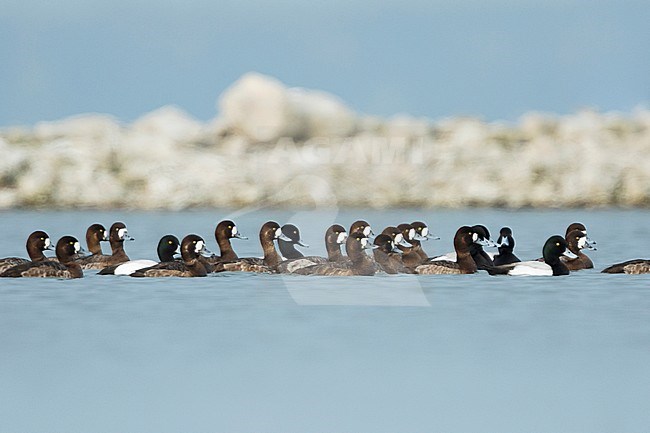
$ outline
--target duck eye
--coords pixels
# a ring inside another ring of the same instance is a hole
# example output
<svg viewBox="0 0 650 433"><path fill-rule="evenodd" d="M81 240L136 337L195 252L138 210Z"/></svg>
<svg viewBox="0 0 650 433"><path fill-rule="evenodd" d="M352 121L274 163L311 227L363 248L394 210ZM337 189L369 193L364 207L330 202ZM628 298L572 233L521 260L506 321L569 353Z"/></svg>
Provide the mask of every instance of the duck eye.
<svg viewBox="0 0 650 433"><path fill-rule="evenodd" d="M233 227L230 225L227 227L230 229Z"/></svg>
<svg viewBox="0 0 650 433"><path fill-rule="evenodd" d="M170 244L174 243L172 241L168 241L168 244L172 245Z"/></svg>
<svg viewBox="0 0 650 433"><path fill-rule="evenodd" d="M559 242L555 244L557 245L555 246L558 246L559 248L560 244Z"/></svg>
<svg viewBox="0 0 650 433"><path fill-rule="evenodd" d="M42 237L39 239L44 241L45 239Z"/></svg>

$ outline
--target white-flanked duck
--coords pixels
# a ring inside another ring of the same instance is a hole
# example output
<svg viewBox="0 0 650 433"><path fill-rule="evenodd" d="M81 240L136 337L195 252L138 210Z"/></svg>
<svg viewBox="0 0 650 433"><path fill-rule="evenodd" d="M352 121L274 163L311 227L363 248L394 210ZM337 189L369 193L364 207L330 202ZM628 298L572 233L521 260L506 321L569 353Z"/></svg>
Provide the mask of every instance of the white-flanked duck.
<svg viewBox="0 0 650 433"><path fill-rule="evenodd" d="M99 271L97 275L122 275L127 276L141 269L147 268L165 262L173 262L175 253L180 253L179 249L180 243L177 237L173 235L164 235L159 241L157 248L158 262L146 259L131 260L120 264L107 267Z"/></svg>
<svg viewBox="0 0 650 433"><path fill-rule="evenodd" d="M130 274L131 277L205 277L208 271L203 260L201 260L202 255L208 255L212 254L205 246L205 242L201 236L191 234L184 237L181 243L181 253L182 261L174 261L162 262L150 267L138 270Z"/></svg>
<svg viewBox="0 0 650 433"><path fill-rule="evenodd" d="M570 271L560 257L565 256L570 259L575 259L576 257L568 248L568 244L564 238L558 235L553 235L545 243L543 247L543 251L544 262L536 261L527 261L492 267L487 269L490 275L534 276L554 276L569 275Z"/></svg>

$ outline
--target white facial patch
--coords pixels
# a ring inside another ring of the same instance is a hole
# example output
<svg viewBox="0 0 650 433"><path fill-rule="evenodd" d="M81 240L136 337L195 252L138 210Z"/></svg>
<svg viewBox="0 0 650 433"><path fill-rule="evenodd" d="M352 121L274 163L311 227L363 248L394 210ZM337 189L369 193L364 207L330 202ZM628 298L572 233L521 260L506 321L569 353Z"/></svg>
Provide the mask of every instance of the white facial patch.
<svg viewBox="0 0 650 433"><path fill-rule="evenodd" d="M74 245L75 253L79 252L81 250L81 246L79 242L75 242Z"/></svg>
<svg viewBox="0 0 650 433"><path fill-rule="evenodd" d="M399 244L400 243L403 241L403 236L401 233L396 235L394 241L395 239L395 243Z"/></svg>
<svg viewBox="0 0 650 433"><path fill-rule="evenodd" d="M340 232L337 238L337 243L339 244L344 244L347 238L347 233L345 232Z"/></svg>
<svg viewBox="0 0 650 433"><path fill-rule="evenodd" d="M363 233L365 236L369 236L371 232L371 228L372 227L368 226L364 228Z"/></svg>
<svg viewBox="0 0 650 433"><path fill-rule="evenodd" d="M51 246L51 242L49 237L45 239L44 244L46 249L47 249Z"/></svg>
<svg viewBox="0 0 650 433"><path fill-rule="evenodd" d="M197 241L196 245L195 250L196 253L200 253L203 250L204 246L204 242L202 241Z"/></svg>
<svg viewBox="0 0 650 433"><path fill-rule="evenodd" d="M427 237L429 232L429 231L428 227L425 227L423 228L421 233L423 237Z"/></svg>
<svg viewBox="0 0 650 433"><path fill-rule="evenodd" d="M361 240L361 244L363 248L366 248L367 247L368 239L366 238L362 238Z"/></svg>
<svg viewBox="0 0 650 433"><path fill-rule="evenodd" d="M409 234L409 238L410 240L415 238L415 229L410 229L408 233Z"/></svg>
<svg viewBox="0 0 650 433"><path fill-rule="evenodd" d="M476 233L474 233L472 237L473 242L476 242L478 239L478 234Z"/></svg>
<svg viewBox="0 0 650 433"><path fill-rule="evenodd" d="M118 236L120 239L124 239L128 232L126 228L122 228L118 230Z"/></svg>
<svg viewBox="0 0 650 433"><path fill-rule="evenodd" d="M275 237L276 239L280 237L281 235L282 237L282 233L281 228L278 228L275 233Z"/></svg>
<svg viewBox="0 0 650 433"><path fill-rule="evenodd" d="M587 238L585 237L580 237L577 244L578 248L581 249L585 248L587 243Z"/></svg>
<svg viewBox="0 0 650 433"><path fill-rule="evenodd" d="M237 232L237 227L235 226L233 226L232 230L232 234L233 236L237 234L238 230Z"/></svg>
<svg viewBox="0 0 650 433"><path fill-rule="evenodd" d="M503 246L509 246L509 242L507 237L503 237L500 243L502 247Z"/></svg>

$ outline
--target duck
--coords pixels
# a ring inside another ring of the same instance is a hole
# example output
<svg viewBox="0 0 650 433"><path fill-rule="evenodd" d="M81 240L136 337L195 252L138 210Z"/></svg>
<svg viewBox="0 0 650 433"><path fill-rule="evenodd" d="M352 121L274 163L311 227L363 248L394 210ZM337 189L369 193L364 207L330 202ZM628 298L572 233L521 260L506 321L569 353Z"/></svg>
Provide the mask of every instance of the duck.
<svg viewBox="0 0 650 433"><path fill-rule="evenodd" d="M470 228L479 236L480 243L473 243L470 247L470 254L476 265L479 270L484 270L488 267L493 266L492 258L483 249L483 247L496 247L496 245L490 238L489 230L483 225L475 225ZM457 260L456 252L452 252L444 255L434 257L425 262L425 264L437 261L449 261L453 262Z"/></svg>
<svg viewBox="0 0 650 433"><path fill-rule="evenodd" d="M487 268L488 274L493 275L546 276L556 276L569 275L570 272L565 263L559 258L562 256L572 259L578 258L568 248L568 244L565 238L559 235L555 235L548 238L543 247L543 251L544 263L536 260L532 261L519 262Z"/></svg>
<svg viewBox="0 0 650 433"><path fill-rule="evenodd" d="M440 237L431 234L429 228L427 224L421 221L415 221L410 224L415 230L415 235L410 243L413 245L413 251L417 253L421 258L423 263L429 259L428 254L422 249L421 242L431 239L434 240L440 240Z"/></svg>
<svg viewBox="0 0 650 433"><path fill-rule="evenodd" d="M584 269L592 269L594 266L592 260L587 255L582 252L583 249L596 250L596 249L589 241L587 236L583 230L573 230L564 237L568 244L568 248L573 254L577 255L575 259L570 259L563 257L561 258L565 263L567 267L570 271L574 271Z"/></svg>
<svg viewBox="0 0 650 433"><path fill-rule="evenodd" d="M601 271L601 273L618 274L641 274L650 273L650 259L634 259L611 265Z"/></svg>
<svg viewBox="0 0 650 433"><path fill-rule="evenodd" d="M465 226L461 226L457 231L454 237L454 247L456 260L439 260L429 261L415 268L416 273L425 275L440 274L471 274L476 273L478 269L477 264L471 254L471 249L473 245L488 245L488 241L482 237L485 234L479 234L473 227Z"/></svg>
<svg viewBox="0 0 650 433"><path fill-rule="evenodd" d="M43 231L39 230L31 233L28 237L26 243L26 248L29 258L29 259L14 257L9 257L0 259L0 273L1 273L15 266L27 263L44 261L49 259L43 254L43 251L53 249L49 235Z"/></svg>
<svg viewBox="0 0 650 433"><path fill-rule="evenodd" d="M374 233L370 225L367 221L363 220L357 220L352 224L350 228L349 233L355 233L359 231L365 236L369 238L374 236Z"/></svg>
<svg viewBox="0 0 650 433"><path fill-rule="evenodd" d="M56 254L58 261L45 260L28 262L13 267L3 272L0 277L34 277L49 278L74 279L83 277L83 272L79 264L74 261L75 255L83 251L79 242L74 236L64 236L57 242L56 249Z"/></svg>
<svg viewBox="0 0 650 433"><path fill-rule="evenodd" d="M583 223L578 222L574 222L569 225L566 230L565 234L565 238L566 240L569 234L569 233L575 230L577 230L583 232L586 237L586 241L592 246L597 244L597 242L589 238L588 235L586 227Z"/></svg>
<svg viewBox="0 0 650 433"><path fill-rule="evenodd" d="M230 220L223 220L216 225L214 236L220 251L220 255L207 258L207 261L212 264L222 261L233 261L239 258L233 248L230 240L234 238L244 240L249 240L246 236L241 235L235 223Z"/></svg>
<svg viewBox="0 0 650 433"><path fill-rule="evenodd" d="M297 259L289 260L285 260L278 265L277 270L280 273L293 273L298 269L322 263L333 262L344 262L348 260L341 252L341 245L345 244L348 235L344 227L338 224L333 224L326 230L325 239L326 250L328 255L327 257L313 256L308 256Z"/></svg>
<svg viewBox="0 0 650 433"><path fill-rule="evenodd" d="M420 242L416 238L417 233L415 229L411 224L404 223L397 226L408 245L397 244L397 248L401 250L402 254L401 258L404 265L406 267L413 271L418 266L424 263L422 256L419 251L422 250Z"/></svg>
<svg viewBox="0 0 650 433"><path fill-rule="evenodd" d="M110 229L108 237L112 252L112 255L105 255L100 252L99 253L84 257L76 260L79 265L84 269L96 269L100 270L106 267L123 263L130 260L127 254L125 253L123 245L124 241L131 241L135 240L129 235L125 224L121 222L115 222Z"/></svg>
<svg viewBox="0 0 650 433"><path fill-rule="evenodd" d="M414 273L411 269L407 268L402 261L401 255L401 251L394 242L393 238L385 234L379 234L372 243L378 247L373 250L374 259L378 269L388 274L409 273Z"/></svg>
<svg viewBox="0 0 650 433"><path fill-rule="evenodd" d="M107 267L99 271L97 275L130 275L135 271L157 265L159 263L174 261L174 255L181 252L179 250L180 243L177 237L173 235L165 235L160 239L157 247L157 251L159 262L145 259L131 260L120 264Z"/></svg>
<svg viewBox="0 0 650 433"><path fill-rule="evenodd" d="M254 272L263 273L275 273L282 260L275 247L274 241L280 239L290 241L288 237L282 233L280 225L274 221L268 221L260 228L259 238L264 254L264 258L242 258L232 261L224 261L216 264L213 272L234 271Z"/></svg>
<svg viewBox="0 0 650 433"><path fill-rule="evenodd" d="M413 245L407 240L405 235L401 229L397 227L393 226L387 226L381 233L382 235L386 235L390 237L393 242L396 246L401 246L407 248Z"/></svg>
<svg viewBox="0 0 650 433"><path fill-rule="evenodd" d="M172 260L159 263L153 266L137 270L129 275L132 277L203 277L207 276L208 272L203 261L199 259L204 255L212 254L205 246L205 242L201 236L195 234L191 234L184 237L180 245L182 261L178 261Z"/></svg>
<svg viewBox="0 0 650 433"><path fill-rule="evenodd" d="M314 265L299 269L294 273L302 275L350 276L373 276L377 270L374 262L365 252L366 249L376 249L375 245L371 244L363 228L349 235L346 241L346 253L350 260L347 262L331 262Z"/></svg>
<svg viewBox="0 0 650 433"><path fill-rule="evenodd" d="M290 240L278 239L278 244L281 256L285 259L297 259L302 258L305 256L294 247L297 245L308 248L310 246L302 241L298 227L292 224L286 224L281 227L282 233Z"/></svg>
<svg viewBox="0 0 650 433"><path fill-rule="evenodd" d="M499 237L497 240L498 254L494 255L493 260L493 265L497 266L520 262L521 261L513 252L515 246L515 242L511 228L507 227L501 227Z"/></svg>

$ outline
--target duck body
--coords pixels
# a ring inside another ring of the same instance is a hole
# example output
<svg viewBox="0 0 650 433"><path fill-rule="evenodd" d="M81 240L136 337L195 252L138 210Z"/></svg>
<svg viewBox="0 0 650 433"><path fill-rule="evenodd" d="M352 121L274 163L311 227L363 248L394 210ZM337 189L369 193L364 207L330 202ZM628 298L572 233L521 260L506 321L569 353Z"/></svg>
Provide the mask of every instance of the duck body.
<svg viewBox="0 0 650 433"><path fill-rule="evenodd" d="M303 275L349 276L371 276L375 274L377 268L374 262L365 252L366 249L373 249L374 247L370 242L362 230L349 235L346 241L346 252L350 260L343 262L331 262L313 265L299 269L293 273Z"/></svg>
<svg viewBox="0 0 650 433"><path fill-rule="evenodd" d="M649 273L647 272L641 272L646 268L650 267L650 259L634 259L612 265L606 268L601 271L602 273L619 274L621 273L632 274Z"/></svg>

